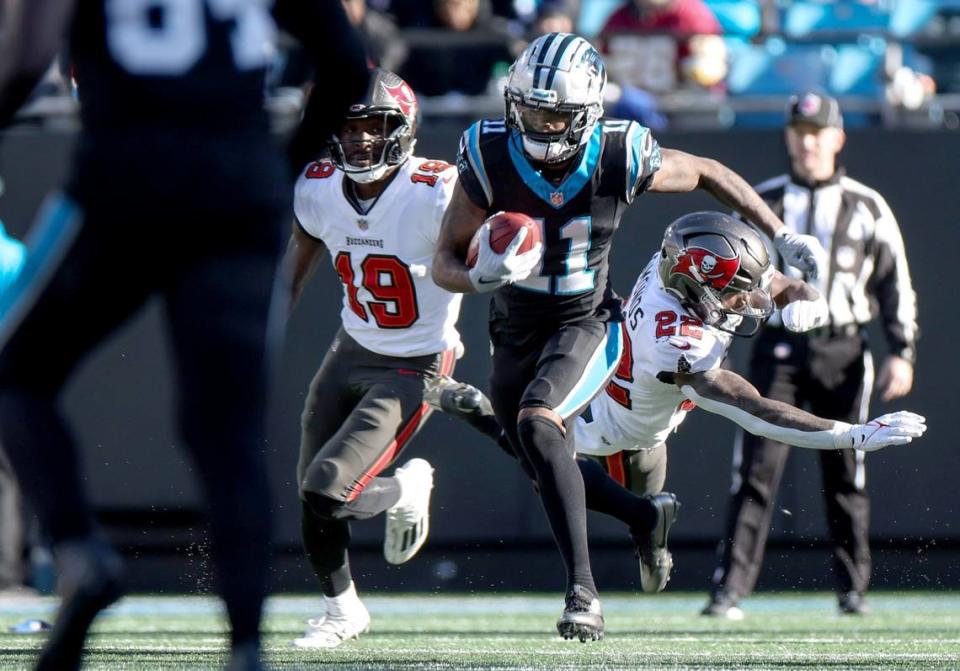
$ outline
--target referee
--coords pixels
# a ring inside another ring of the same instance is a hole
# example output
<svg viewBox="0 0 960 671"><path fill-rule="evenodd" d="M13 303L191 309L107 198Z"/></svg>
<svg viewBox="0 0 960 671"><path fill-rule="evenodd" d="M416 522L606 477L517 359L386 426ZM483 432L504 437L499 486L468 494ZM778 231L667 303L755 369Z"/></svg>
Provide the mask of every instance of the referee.
<svg viewBox="0 0 960 671"><path fill-rule="evenodd" d="M827 325L802 335L786 331L775 316L757 339L752 355L749 377L762 395L809 410L822 417L857 423L866 420L871 392L875 386L884 402L906 395L913 385L916 334L916 304L900 230L890 208L879 193L847 176L836 160L845 140L838 101L810 92L792 100L785 136L792 171L764 182L756 189L789 228L798 233L815 235L831 255L828 272L812 282L826 299ZM710 601L702 614L741 619L739 600L752 592L761 566L775 498L790 449L787 445L740 433L733 459L733 483L726 530L718 550L720 564L715 572ZM865 487L864 453L850 449L819 452L840 613L866 614L864 595L870 579L871 561L868 543L869 499ZM863 328L874 316L871 304L877 305L890 352L876 376ZM780 263L782 272L797 274Z"/></svg>

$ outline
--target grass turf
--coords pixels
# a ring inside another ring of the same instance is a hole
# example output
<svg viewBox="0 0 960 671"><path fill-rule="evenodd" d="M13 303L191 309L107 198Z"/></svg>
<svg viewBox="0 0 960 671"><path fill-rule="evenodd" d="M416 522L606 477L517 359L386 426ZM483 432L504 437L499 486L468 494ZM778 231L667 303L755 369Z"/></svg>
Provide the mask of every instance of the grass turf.
<svg viewBox="0 0 960 671"><path fill-rule="evenodd" d="M743 602L747 617L739 623L697 616L704 595L665 594L654 596L604 594L607 638L599 643L564 642L555 633L554 622L562 606L561 595L412 595L364 596L374 621L371 633L331 651L300 651L289 642L304 631L306 618L317 616L317 598L281 596L270 599L264 628L268 663L279 669L319 668L342 669L684 669L960 669L960 594L908 592L871 594L872 614L866 617L838 617L832 594L763 594ZM89 641L86 669L215 669L224 663L225 625L217 600L207 597L134 596L125 599L98 618ZM26 601L0 600L0 670L27 668L44 634L7 634L7 626L27 618L51 618L56 604L50 599Z"/></svg>

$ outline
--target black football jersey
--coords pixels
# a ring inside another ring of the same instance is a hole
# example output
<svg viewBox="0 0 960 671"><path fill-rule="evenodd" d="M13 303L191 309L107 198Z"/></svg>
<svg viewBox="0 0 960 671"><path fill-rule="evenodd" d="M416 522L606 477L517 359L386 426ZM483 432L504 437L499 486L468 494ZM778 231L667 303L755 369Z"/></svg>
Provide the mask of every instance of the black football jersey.
<svg viewBox="0 0 960 671"><path fill-rule="evenodd" d="M81 116L87 131L150 126L201 128L224 130L267 127L267 117L263 107L265 73L270 61L276 30L268 2L260 0L78 0L70 34L71 56L81 100Z"/></svg>
<svg viewBox="0 0 960 671"><path fill-rule="evenodd" d="M500 211L524 212L540 224L544 251L542 265L526 279L497 290L494 297L494 316L507 318L512 325L563 323L579 320L604 308L619 312L619 300L609 286L608 263L611 240L625 209L647 186L660 164L660 150L649 129L629 120L604 119L597 124L564 180L556 184L543 176L525 156L520 134L500 120L480 120L462 135L458 162L460 183L471 200L490 214Z"/></svg>

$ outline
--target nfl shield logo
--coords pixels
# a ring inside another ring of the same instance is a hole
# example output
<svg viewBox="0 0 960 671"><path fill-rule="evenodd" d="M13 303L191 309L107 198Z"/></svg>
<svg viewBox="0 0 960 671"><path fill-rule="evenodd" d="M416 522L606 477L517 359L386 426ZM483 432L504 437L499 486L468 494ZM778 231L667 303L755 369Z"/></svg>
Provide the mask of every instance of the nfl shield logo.
<svg viewBox="0 0 960 671"><path fill-rule="evenodd" d="M357 224L360 229L361 230L366 231L368 228L368 221L365 219L361 218L357 220Z"/></svg>
<svg viewBox="0 0 960 671"><path fill-rule="evenodd" d="M552 205L556 207L563 205L564 201L564 195L560 192L553 192L550 196L550 200Z"/></svg>

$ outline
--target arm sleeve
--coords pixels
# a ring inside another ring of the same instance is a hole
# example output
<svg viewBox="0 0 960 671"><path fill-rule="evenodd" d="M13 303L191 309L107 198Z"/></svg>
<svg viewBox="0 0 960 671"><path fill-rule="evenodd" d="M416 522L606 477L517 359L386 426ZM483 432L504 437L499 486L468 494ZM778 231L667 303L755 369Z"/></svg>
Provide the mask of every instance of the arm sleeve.
<svg viewBox="0 0 960 671"><path fill-rule="evenodd" d="M635 122L631 122L627 130L626 141L627 169L626 202L630 202L645 191L649 187L652 177L661 166L661 154L659 145L652 135L651 130Z"/></svg>
<svg viewBox="0 0 960 671"><path fill-rule="evenodd" d="M458 179L458 174L457 169L453 166L451 166L438 175L438 179L433 220L433 225L430 230L432 238L435 244L439 239L439 234L441 227L444 214L452 198Z"/></svg>
<svg viewBox="0 0 960 671"><path fill-rule="evenodd" d="M713 399L701 396L689 385L685 385L680 388L682 393L699 407L707 411L724 417L734 422L752 434L787 444L805 448L829 450L839 449L837 437L851 427L851 425L836 421L832 430L807 431L779 426L753 415L738 407Z"/></svg>
<svg viewBox="0 0 960 671"><path fill-rule="evenodd" d="M875 266L871 281L872 294L876 297L886 338L892 352L912 362L915 358L915 347L918 336L916 296L912 284L902 235L892 212L887 204L881 199L878 204L880 208L880 216L877 221L874 238L875 252Z"/></svg>
<svg viewBox="0 0 960 671"><path fill-rule="evenodd" d="M480 208L487 209L492 205L492 188L487 175L479 142L480 130L480 123L478 122L466 130L461 137L457 161L457 168L459 176L459 183L472 202Z"/></svg>
<svg viewBox="0 0 960 671"><path fill-rule="evenodd" d="M315 67L316 80L299 126L295 132L288 150L292 170L296 173L308 162L317 158L340 123L350 104L361 97L369 85L370 76L367 58L359 35L347 19L340 0L277 0L274 10L274 15L279 25L300 41Z"/></svg>

